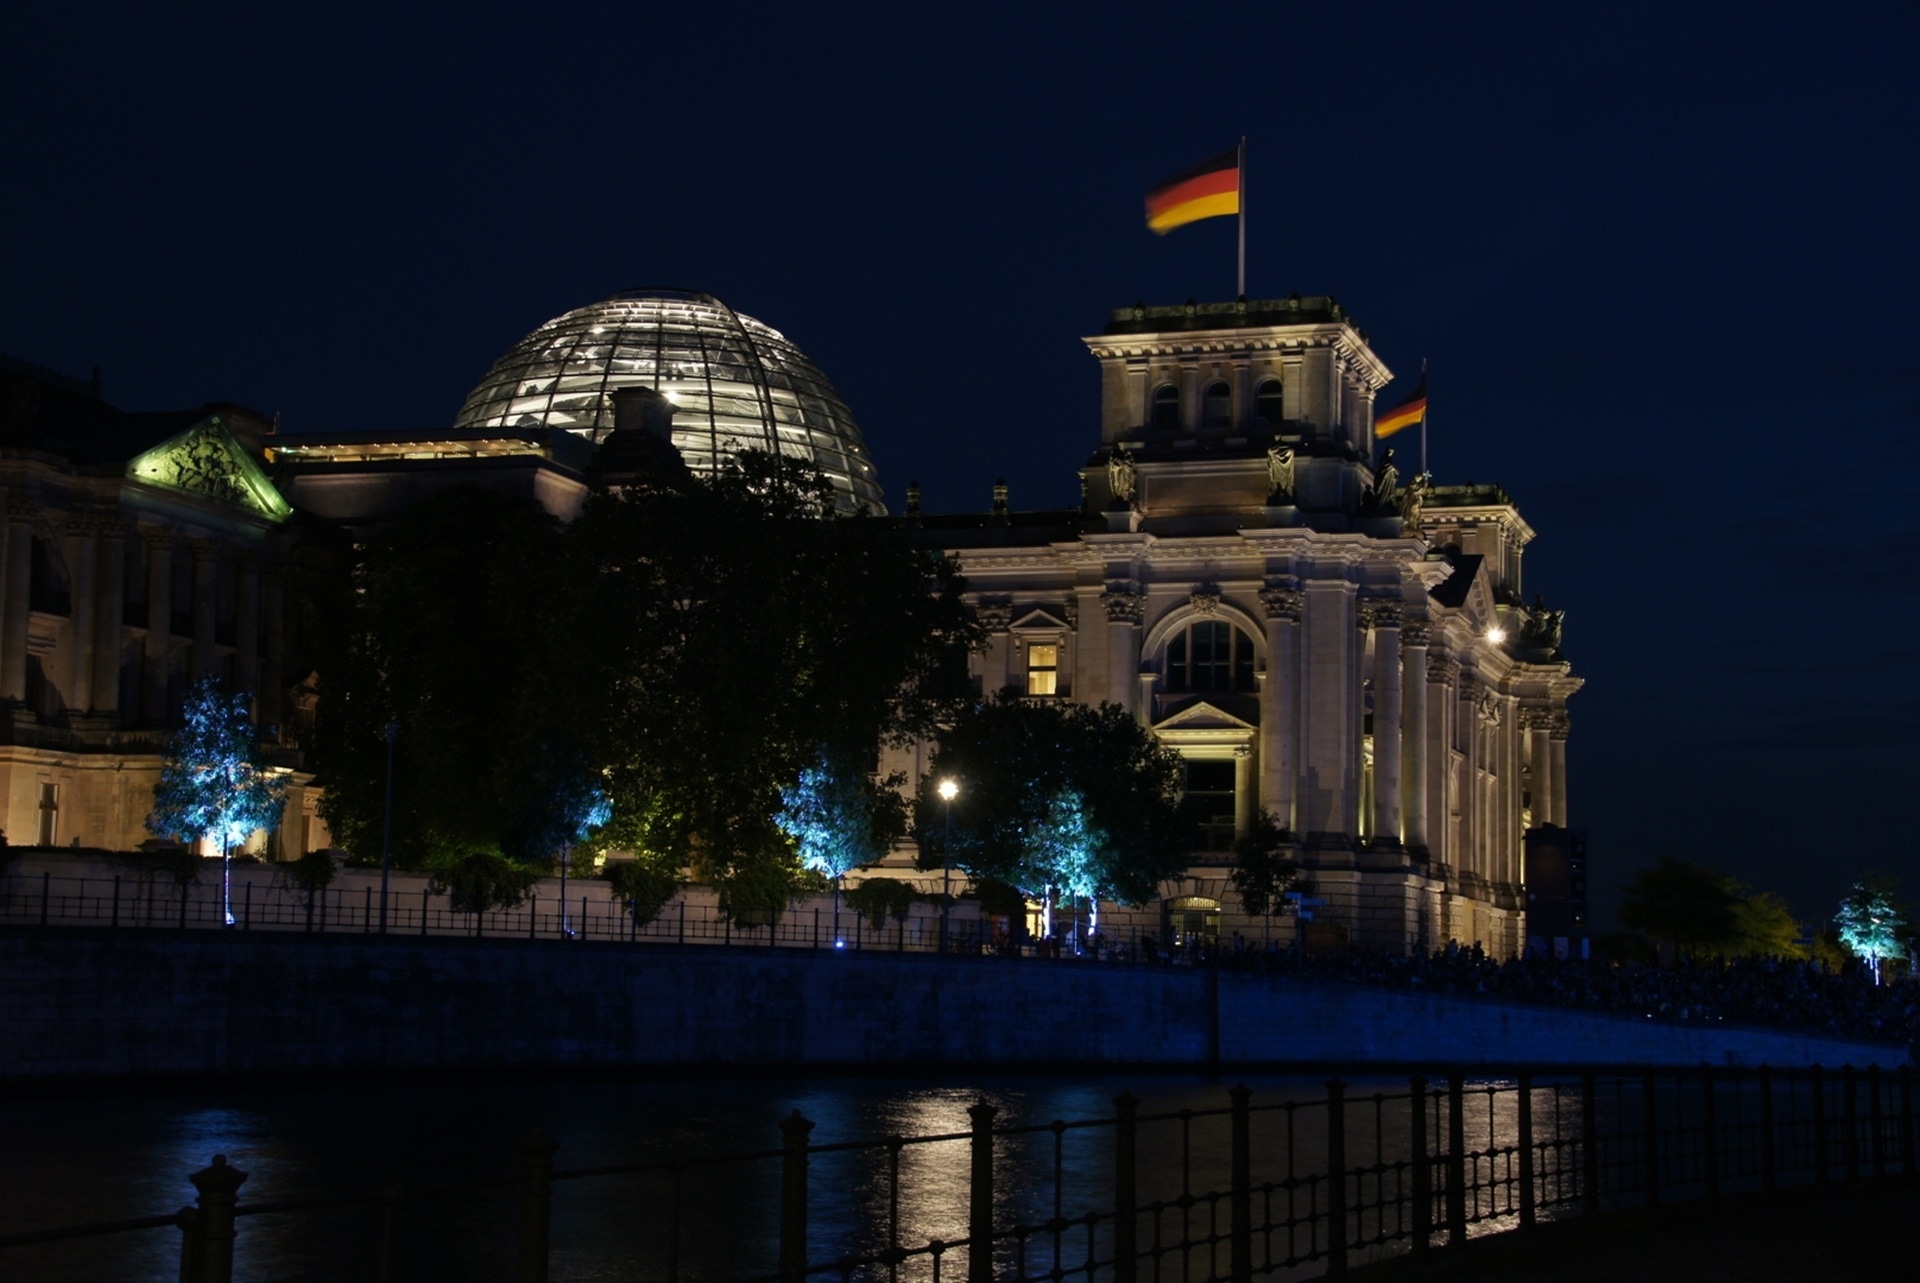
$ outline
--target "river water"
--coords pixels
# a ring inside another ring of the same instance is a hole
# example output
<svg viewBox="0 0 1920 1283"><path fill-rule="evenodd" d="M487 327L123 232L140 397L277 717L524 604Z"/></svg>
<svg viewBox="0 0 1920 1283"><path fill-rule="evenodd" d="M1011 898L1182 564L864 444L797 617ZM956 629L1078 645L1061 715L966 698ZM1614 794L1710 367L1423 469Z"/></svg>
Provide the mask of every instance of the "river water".
<svg viewBox="0 0 1920 1283"><path fill-rule="evenodd" d="M367 1087L11 1098L0 1107L0 1233L169 1213L194 1200L187 1176L219 1153L248 1175L241 1204L342 1197L465 1181L514 1180L520 1141L536 1128L557 1142L556 1170L777 1150L780 1120L796 1109L815 1123L812 1144L966 1131L968 1106L983 1100L999 1108L998 1128L1113 1117L1115 1096L1129 1089L1158 1122L1140 1127L1141 1202L1227 1187L1229 1132L1225 1117L1167 1118L1181 1110L1224 1111L1227 1086L1197 1076L1064 1077L546 1080ZM896 1217L903 1246L966 1235L969 1145L960 1139L901 1150L897 1215L886 1153L816 1154L810 1162L810 1255L815 1261L884 1247ZM556 1282L664 1278L675 1199L668 1176L657 1173L561 1181L554 1187L551 1259ZM680 1278L741 1279L772 1275L777 1262L779 1163L776 1159L691 1170L678 1195ZM519 1209L514 1189L486 1193L405 1199L393 1220L392 1251L396 1279L511 1280ZM378 1278L382 1226L377 1206L242 1217L235 1278L290 1283ZM997 1222L1035 1224L1059 1211L1070 1217L1111 1204L1113 1130L1101 1127L1002 1139L996 1151ZM166 1227L80 1241L0 1250L0 1277L12 1281L177 1278L179 1231ZM1324 1144L1323 1079L1252 1079L1258 1168L1317 1170ZM1358 1107L1349 1107L1350 1161L1405 1155L1405 1122L1366 1135L1366 1090L1405 1091L1402 1081L1355 1086ZM1034 1236L1027 1270L1085 1259L1085 1232ZM1265 1240L1262 1259L1280 1259L1300 1245ZM948 1254L942 1276L962 1277L964 1250ZM901 1277L931 1275L924 1258Z"/></svg>

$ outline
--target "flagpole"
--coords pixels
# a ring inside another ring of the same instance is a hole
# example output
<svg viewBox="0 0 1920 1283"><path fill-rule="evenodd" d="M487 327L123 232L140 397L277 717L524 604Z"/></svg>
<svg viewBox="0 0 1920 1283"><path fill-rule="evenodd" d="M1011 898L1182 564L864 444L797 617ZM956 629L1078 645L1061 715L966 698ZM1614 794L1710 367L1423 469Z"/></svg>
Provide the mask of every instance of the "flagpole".
<svg viewBox="0 0 1920 1283"><path fill-rule="evenodd" d="M1246 192L1245 139L1243 135L1239 142L1238 169L1239 196L1238 201L1238 257L1237 298L1246 298L1246 215L1247 197Z"/></svg>
<svg viewBox="0 0 1920 1283"><path fill-rule="evenodd" d="M1426 406L1422 406L1421 423L1421 472L1424 476L1429 472L1428 461L1428 417L1430 402L1430 395ZM1427 360L1423 357L1422 370L1422 388L1426 386L1427 370Z"/></svg>

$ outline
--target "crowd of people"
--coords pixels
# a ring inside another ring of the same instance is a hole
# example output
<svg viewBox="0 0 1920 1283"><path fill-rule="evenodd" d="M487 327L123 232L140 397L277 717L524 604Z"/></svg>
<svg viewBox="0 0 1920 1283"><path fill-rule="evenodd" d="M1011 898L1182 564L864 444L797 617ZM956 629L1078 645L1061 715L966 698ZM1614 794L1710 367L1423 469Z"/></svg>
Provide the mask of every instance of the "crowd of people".
<svg viewBox="0 0 1920 1283"><path fill-rule="evenodd" d="M1819 962L1756 958L1727 961L1682 959L1670 966L1532 955L1499 961L1478 948L1452 944L1428 956L1397 957L1356 950L1313 956L1235 938L1225 941L1194 940L1174 950L1144 936L1134 957L1143 962L1181 962L1458 996L1547 1004L1677 1021L1809 1030L1839 1036L1906 1044L1920 1043L1920 984L1901 979L1877 984L1863 964L1831 968Z"/></svg>

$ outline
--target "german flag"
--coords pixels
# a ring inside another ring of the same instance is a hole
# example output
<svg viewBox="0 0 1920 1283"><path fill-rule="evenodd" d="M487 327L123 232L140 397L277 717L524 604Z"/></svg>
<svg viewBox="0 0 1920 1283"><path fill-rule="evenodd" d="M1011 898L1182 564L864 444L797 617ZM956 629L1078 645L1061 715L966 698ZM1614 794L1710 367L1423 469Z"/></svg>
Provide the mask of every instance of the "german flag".
<svg viewBox="0 0 1920 1283"><path fill-rule="evenodd" d="M1205 218L1238 214L1240 210L1240 151L1236 148L1192 167L1150 190L1145 201L1148 228L1159 235L1176 227Z"/></svg>
<svg viewBox="0 0 1920 1283"><path fill-rule="evenodd" d="M1427 403L1426 378L1425 373L1410 398L1391 411L1376 418L1374 428L1374 438L1383 439L1405 428L1421 423L1424 419Z"/></svg>

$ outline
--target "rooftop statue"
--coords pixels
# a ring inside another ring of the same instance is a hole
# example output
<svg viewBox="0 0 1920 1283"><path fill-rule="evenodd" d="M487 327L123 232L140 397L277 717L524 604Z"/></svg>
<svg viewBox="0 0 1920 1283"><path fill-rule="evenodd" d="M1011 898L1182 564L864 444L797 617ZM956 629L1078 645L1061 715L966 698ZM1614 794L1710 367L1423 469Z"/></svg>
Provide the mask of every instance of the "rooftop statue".
<svg viewBox="0 0 1920 1283"><path fill-rule="evenodd" d="M1390 446L1384 452L1375 470L1375 481L1363 497L1363 505L1373 507L1394 505L1399 492L1397 466L1394 461L1394 451Z"/></svg>
<svg viewBox="0 0 1920 1283"><path fill-rule="evenodd" d="M1419 533L1424 500L1431 485L1430 473L1423 472L1416 475L1400 495L1400 506L1403 519L1403 533L1412 534Z"/></svg>
<svg viewBox="0 0 1920 1283"><path fill-rule="evenodd" d="M1128 454L1123 444L1117 444L1110 455L1108 462L1108 481L1116 499L1130 505L1135 495L1137 473L1136 466Z"/></svg>

